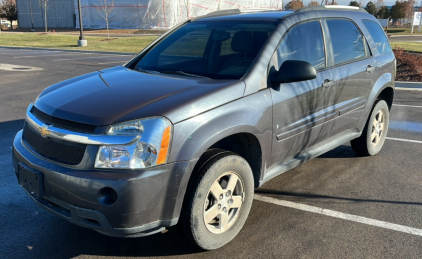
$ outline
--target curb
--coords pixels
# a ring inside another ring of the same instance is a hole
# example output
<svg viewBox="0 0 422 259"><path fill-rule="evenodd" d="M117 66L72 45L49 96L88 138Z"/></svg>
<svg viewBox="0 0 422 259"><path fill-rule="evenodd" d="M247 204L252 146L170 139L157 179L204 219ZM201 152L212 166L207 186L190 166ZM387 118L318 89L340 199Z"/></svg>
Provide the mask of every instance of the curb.
<svg viewBox="0 0 422 259"><path fill-rule="evenodd" d="M422 89L422 82L408 82L400 81L396 81L395 83L395 87L397 88L416 89Z"/></svg>
<svg viewBox="0 0 422 259"><path fill-rule="evenodd" d="M107 54L126 55L130 56L134 56L138 53L117 52L98 51L84 50L76 50L70 49L72 50L62 49L45 48L25 47L21 47L5 46L1 46L0 44L0 49L16 49L35 50L54 51L58 51L82 53L90 53Z"/></svg>
<svg viewBox="0 0 422 259"><path fill-rule="evenodd" d="M140 33L138 34L132 33L134 34L125 33L127 34L121 33L110 33L110 37L131 37L150 36L155 36L159 37L160 36L164 34L144 34ZM89 36L93 37L102 36L106 37L107 33L98 33L84 32L84 36ZM79 32L55 32L54 34L60 35L64 35L79 36ZM16 32L2 31L2 33L9 34L30 34L35 33L33 32ZM45 32L34 32L36 33L43 33Z"/></svg>
<svg viewBox="0 0 422 259"><path fill-rule="evenodd" d="M388 37L394 37L392 38L399 37L422 37L422 34L415 35L409 34L411 35L394 35L388 34Z"/></svg>
<svg viewBox="0 0 422 259"><path fill-rule="evenodd" d="M122 38L127 37L134 37L151 36L156 36L158 37L162 35L163 34L111 34L110 37ZM99 37L101 36L106 37L106 33L104 36L104 33L84 33L84 36L95 37ZM55 33L57 34L64 35L79 36L79 34L77 33L58 32L57 32ZM121 36L116 36L119 35Z"/></svg>

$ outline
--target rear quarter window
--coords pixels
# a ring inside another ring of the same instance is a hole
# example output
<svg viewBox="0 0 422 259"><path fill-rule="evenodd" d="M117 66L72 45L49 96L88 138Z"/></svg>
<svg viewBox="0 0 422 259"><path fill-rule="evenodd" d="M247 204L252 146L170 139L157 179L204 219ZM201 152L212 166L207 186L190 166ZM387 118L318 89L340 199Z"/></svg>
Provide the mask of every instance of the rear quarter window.
<svg viewBox="0 0 422 259"><path fill-rule="evenodd" d="M375 43L379 53L379 55L382 55L391 52L392 50L387 38L383 30L380 26L380 25L373 21L369 20L362 20L363 23L371 35L373 40Z"/></svg>

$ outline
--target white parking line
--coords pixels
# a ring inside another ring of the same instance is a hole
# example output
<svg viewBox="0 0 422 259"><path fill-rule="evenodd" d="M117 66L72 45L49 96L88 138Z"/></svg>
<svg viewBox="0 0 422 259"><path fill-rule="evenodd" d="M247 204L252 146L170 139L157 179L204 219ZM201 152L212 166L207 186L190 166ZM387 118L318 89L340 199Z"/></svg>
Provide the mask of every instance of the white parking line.
<svg viewBox="0 0 422 259"><path fill-rule="evenodd" d="M126 62L127 61L114 61L112 62L98 63L99 64L108 64L117 63L121 63L122 64Z"/></svg>
<svg viewBox="0 0 422 259"><path fill-rule="evenodd" d="M100 58L114 58L113 56L117 57L115 58L122 56L127 56L125 55L110 55L106 56L101 56L89 57L77 58L61 59L57 59L52 61L61 61L72 60L85 59Z"/></svg>
<svg viewBox="0 0 422 259"><path fill-rule="evenodd" d="M414 108L422 108L422 106L417 106L409 105L405 105L393 104L393 106L405 107Z"/></svg>
<svg viewBox="0 0 422 259"><path fill-rule="evenodd" d="M394 138L386 137L386 139L391 140L406 142L417 143L422 144L422 141L416 140L404 139L398 138Z"/></svg>
<svg viewBox="0 0 422 259"><path fill-rule="evenodd" d="M300 210L314 213L355 222L387 229L393 230L418 236L422 236L422 229L419 229L396 224L378 220L355 215L340 212L317 207L283 200L280 200L273 198L255 194L253 199L277 205L296 209Z"/></svg>

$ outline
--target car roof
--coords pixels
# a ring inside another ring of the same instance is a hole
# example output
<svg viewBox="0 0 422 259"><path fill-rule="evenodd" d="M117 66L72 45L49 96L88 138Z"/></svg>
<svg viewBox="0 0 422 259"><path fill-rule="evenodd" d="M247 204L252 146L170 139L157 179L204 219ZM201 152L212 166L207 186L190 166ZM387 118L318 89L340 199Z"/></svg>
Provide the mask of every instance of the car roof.
<svg viewBox="0 0 422 259"><path fill-rule="evenodd" d="M238 9L228 10L213 12L207 15L198 17L192 20L210 21L227 20L262 20L271 21L271 20L275 21L286 15L293 13L295 11L289 10L282 10L260 11L251 11L247 12L243 11L239 11Z"/></svg>

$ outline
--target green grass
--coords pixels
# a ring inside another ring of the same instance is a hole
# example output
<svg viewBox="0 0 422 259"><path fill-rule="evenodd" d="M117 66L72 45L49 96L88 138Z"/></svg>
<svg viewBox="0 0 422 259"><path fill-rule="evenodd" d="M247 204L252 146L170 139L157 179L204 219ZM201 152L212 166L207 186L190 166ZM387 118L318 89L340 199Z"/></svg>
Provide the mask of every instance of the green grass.
<svg viewBox="0 0 422 259"><path fill-rule="evenodd" d="M414 28L413 34L411 32L411 28L388 28L388 30L387 34L391 35L422 35L422 31L421 33L418 32L418 28L416 25Z"/></svg>
<svg viewBox="0 0 422 259"><path fill-rule="evenodd" d="M155 36L127 37L115 38L111 38L112 40L107 41L105 37L86 37L88 44L86 47L78 47L77 42L80 36L53 34L29 33L2 33L0 36L0 46L30 47L49 48L65 49L88 50L102 51L119 52L127 52L136 53L140 51L155 39L158 38Z"/></svg>
<svg viewBox="0 0 422 259"><path fill-rule="evenodd" d="M405 51L418 52L422 53L422 42L390 42L390 43L393 48L395 47L399 47L404 49Z"/></svg>

